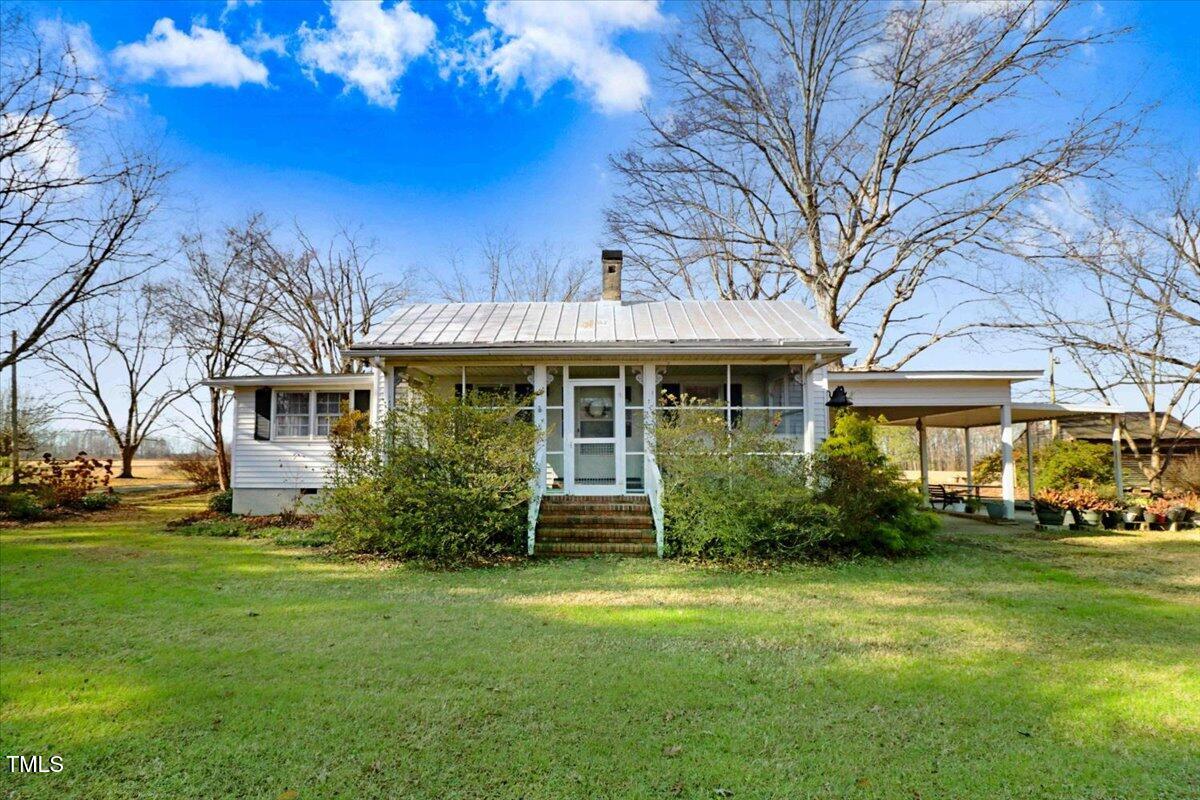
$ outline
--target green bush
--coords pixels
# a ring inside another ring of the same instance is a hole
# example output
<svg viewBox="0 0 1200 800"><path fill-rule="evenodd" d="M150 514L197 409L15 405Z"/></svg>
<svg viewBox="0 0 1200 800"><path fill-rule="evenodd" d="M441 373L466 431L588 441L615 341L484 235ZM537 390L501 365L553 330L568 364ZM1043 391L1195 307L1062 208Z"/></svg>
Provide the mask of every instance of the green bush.
<svg viewBox="0 0 1200 800"><path fill-rule="evenodd" d="M1034 459L1036 490L1065 490L1075 488L1095 488L1113 485L1112 451L1109 445L1091 443L1077 440L1052 440L1034 450ZM1002 467L1000 451L996 451L979 460L974 466L973 477L978 484L999 481ZM1022 475L1026 469L1026 456L1023 448L1014 449L1014 468L1017 475Z"/></svg>
<svg viewBox="0 0 1200 800"><path fill-rule="evenodd" d="M83 510L88 511L96 511L109 509L115 507L120 504L121 500L120 496L114 492L96 492L88 494L81 498L78 502L78 507Z"/></svg>
<svg viewBox="0 0 1200 800"><path fill-rule="evenodd" d="M666 417L658 429L658 457L663 473L664 532L666 548L671 555L707 558L792 558L824 552L900 555L924 551L938 526L937 516L922 509L920 496L903 483L900 472L875 445L875 422L852 415L842 415L817 456L810 458L789 452L789 443L771 434L773 425L727 429L723 413L687 403L681 410Z"/></svg>
<svg viewBox="0 0 1200 800"><path fill-rule="evenodd" d="M814 552L834 534L829 528L830 510L815 499L807 457L789 452L788 442L771 436L768 429L745 424L727 432L724 413L685 398L681 410L665 416L657 431L657 456L663 477L664 543L668 555L696 558L730 559L743 558L795 558Z"/></svg>
<svg viewBox="0 0 1200 800"><path fill-rule="evenodd" d="M16 490L0 492L0 515L19 521L29 521L38 519L45 513L45 507L41 500L29 491Z"/></svg>
<svg viewBox="0 0 1200 800"><path fill-rule="evenodd" d="M233 493L231 489L228 489L214 493L208 502L208 510L218 513L227 514L232 513L233 501Z"/></svg>
<svg viewBox="0 0 1200 800"><path fill-rule="evenodd" d="M414 387L411 401L388 415L376 428L367 430L365 415L355 411L343 416L332 430L333 466L330 482L318 505L317 531L330 537L339 551L451 562L523 551L527 510L534 473L533 455L540 432L522 414L523 405L472 394L462 400L439 397Z"/></svg>
<svg viewBox="0 0 1200 800"><path fill-rule="evenodd" d="M1038 488L1051 489L1068 489L1077 487L1094 488L1113 485L1114 481L1111 446L1074 440L1056 440L1047 443L1035 453L1036 483Z"/></svg>
<svg viewBox="0 0 1200 800"><path fill-rule="evenodd" d="M836 421L830 435L823 444L814 467L822 488L817 497L834 510L832 548L846 552L897 555L917 553L927 549L939 524L937 516L923 509L921 496L904 482L900 471L875 444L875 421L855 414L841 414Z"/></svg>

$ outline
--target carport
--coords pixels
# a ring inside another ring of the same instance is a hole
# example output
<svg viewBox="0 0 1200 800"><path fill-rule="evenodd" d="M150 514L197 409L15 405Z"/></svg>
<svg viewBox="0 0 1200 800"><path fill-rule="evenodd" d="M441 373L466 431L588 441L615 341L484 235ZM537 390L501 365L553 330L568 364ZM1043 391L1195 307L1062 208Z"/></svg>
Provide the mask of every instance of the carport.
<svg viewBox="0 0 1200 800"><path fill-rule="evenodd" d="M929 500L929 465L928 432L929 428L949 428L963 430L968 487L973 483L973 460L969 431L974 428L999 426L1001 446L1001 496L1005 505L1005 515L1011 519L1015 512L1016 480L1014 454L1014 424L1099 415L1111 420L1115 485L1119 496L1124 494L1121 460L1120 408L1106 405L1013 402L1012 384L1042 378L1041 370L925 370L921 371L828 371L826 378L828 391L843 386L856 412L883 419L890 425L915 427L918 434L922 494ZM1034 464L1032 454L1032 436L1025 435L1029 486L1034 486Z"/></svg>

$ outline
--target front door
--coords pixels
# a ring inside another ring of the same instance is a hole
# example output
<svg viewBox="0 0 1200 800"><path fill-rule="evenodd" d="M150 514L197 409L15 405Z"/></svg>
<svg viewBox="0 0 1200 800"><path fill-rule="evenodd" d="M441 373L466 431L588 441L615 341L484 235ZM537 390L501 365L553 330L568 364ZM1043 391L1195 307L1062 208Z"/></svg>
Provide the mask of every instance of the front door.
<svg viewBox="0 0 1200 800"><path fill-rule="evenodd" d="M566 493L588 495L622 494L624 490L624 397L620 381L590 379L566 381L565 407L571 417L565 426L571 442L567 450Z"/></svg>

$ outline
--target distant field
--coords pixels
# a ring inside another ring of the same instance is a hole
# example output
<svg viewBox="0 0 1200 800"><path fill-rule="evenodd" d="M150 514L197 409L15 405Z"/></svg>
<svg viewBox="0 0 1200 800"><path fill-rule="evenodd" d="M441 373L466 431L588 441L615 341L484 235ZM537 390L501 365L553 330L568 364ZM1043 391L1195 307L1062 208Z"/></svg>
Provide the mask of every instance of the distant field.
<svg viewBox="0 0 1200 800"><path fill-rule="evenodd" d="M131 479L113 478L112 485L117 488L147 488L167 486L182 486L187 485L186 479L180 474L174 470L174 459L135 459L133 463L133 473L135 477ZM120 471L120 462L114 460L114 476Z"/></svg>

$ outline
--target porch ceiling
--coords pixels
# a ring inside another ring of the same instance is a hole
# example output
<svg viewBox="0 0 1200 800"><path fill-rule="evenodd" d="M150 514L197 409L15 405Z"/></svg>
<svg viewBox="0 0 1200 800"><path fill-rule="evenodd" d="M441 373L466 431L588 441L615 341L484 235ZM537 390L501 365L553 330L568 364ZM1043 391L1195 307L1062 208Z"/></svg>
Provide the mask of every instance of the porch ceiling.
<svg viewBox="0 0 1200 800"><path fill-rule="evenodd" d="M914 426L918 419L923 419L926 427L966 428L1000 425L1000 408L996 405L965 406L951 407L939 405L915 406L872 406L855 404L854 411L876 417L884 417L889 424L901 426ZM1114 406L1040 403L1012 403L1011 408L1012 422L1019 423L1122 413L1122 409Z"/></svg>

